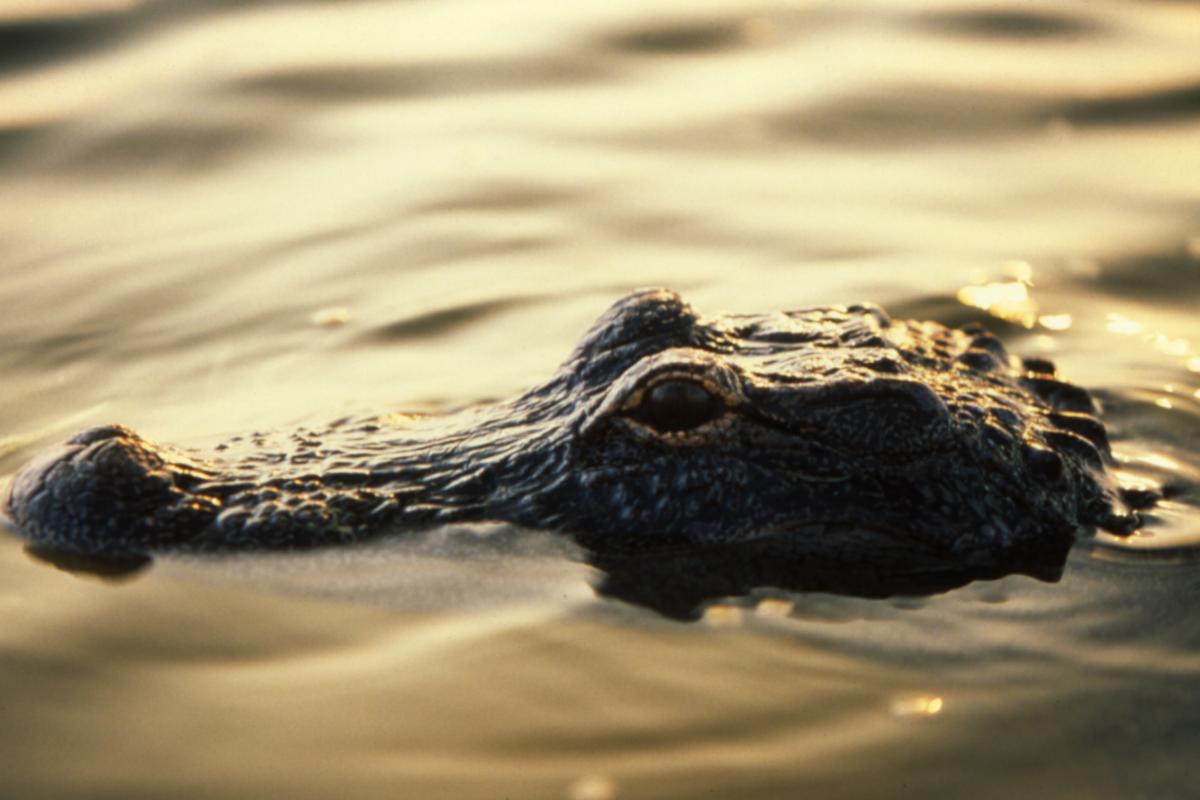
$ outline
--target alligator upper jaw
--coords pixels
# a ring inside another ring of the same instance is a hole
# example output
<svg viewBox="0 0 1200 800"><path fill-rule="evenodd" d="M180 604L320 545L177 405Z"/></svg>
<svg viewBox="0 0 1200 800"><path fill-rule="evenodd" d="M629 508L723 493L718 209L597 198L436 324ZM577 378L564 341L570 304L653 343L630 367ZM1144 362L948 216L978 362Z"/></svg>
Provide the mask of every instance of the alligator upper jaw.
<svg viewBox="0 0 1200 800"><path fill-rule="evenodd" d="M216 507L215 501L189 492L185 484L201 473L184 458L169 462L163 457L174 457L174 452L159 448L128 429L113 425L90 428L36 457L13 477L4 502L8 517L36 554L54 562L47 553L81 554L89 558L139 558L163 544L186 540L208 522Z"/></svg>

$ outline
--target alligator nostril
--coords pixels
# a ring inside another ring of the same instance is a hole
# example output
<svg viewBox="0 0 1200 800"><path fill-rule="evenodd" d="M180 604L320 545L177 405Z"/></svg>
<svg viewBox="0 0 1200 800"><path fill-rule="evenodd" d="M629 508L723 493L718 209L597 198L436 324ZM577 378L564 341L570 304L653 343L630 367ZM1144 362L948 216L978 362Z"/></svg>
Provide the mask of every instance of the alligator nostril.
<svg viewBox="0 0 1200 800"><path fill-rule="evenodd" d="M138 552L162 533L153 527L157 514L167 508L179 509L171 534L181 540L195 533L212 513L215 503L208 498L188 494L174 485L172 469L167 466L161 452L131 431L115 426L90 429L30 463L14 477L7 500L7 513L32 546L48 551L61 550L77 553L104 554Z"/></svg>
<svg viewBox="0 0 1200 800"><path fill-rule="evenodd" d="M69 444L89 445L102 440L125 437L132 438L136 436L131 430L119 425L105 425L87 429L77 434L69 440Z"/></svg>

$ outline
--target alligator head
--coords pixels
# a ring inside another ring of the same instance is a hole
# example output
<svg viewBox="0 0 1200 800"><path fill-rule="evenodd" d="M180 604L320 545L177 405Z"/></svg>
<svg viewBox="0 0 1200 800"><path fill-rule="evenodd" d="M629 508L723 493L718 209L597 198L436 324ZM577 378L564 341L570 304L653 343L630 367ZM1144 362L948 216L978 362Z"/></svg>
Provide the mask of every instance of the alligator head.
<svg viewBox="0 0 1200 800"><path fill-rule="evenodd" d="M157 445L118 425L87 430L24 468L11 484L7 511L35 550L134 558L157 551L313 547L454 522L493 520L572 535L631 597L658 595L663 581L708 582L699 596L738 592L759 585L885 593L906 589L903 576L952 576L950 583L1016 571L1054 579L1076 534L1098 527L1124 534L1139 526L1137 514L1124 509L1105 471L1111 457L1095 404L1086 391L1058 380L1048 361L1015 359L982 327L951 329L935 323L893 321L878 307L864 305L702 319L677 294L663 289L630 294L601 316L550 380L510 400L439 416L397 416L339 421L323 428L237 437L205 454Z"/></svg>

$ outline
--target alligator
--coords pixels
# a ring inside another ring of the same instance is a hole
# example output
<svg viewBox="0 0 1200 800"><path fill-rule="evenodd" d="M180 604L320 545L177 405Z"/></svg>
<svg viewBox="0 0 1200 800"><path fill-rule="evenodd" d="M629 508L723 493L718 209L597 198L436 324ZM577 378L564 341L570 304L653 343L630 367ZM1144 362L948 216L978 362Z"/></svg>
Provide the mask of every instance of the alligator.
<svg viewBox="0 0 1200 800"><path fill-rule="evenodd" d="M767 586L875 595L944 589L979 578L1021 573L1055 581L1076 538L1099 529L1125 536L1140 526L1142 517L1111 476L1112 457L1097 403L1086 390L1061 380L1046 359L1018 359L978 322L954 329L935 322L893 320L874 304L702 318L678 294L664 288L631 293L602 314L550 379L516 397L443 414L349 418L297 431L236 436L206 452L157 444L118 424L91 428L25 466L10 483L6 511L35 554L137 564L160 552L313 548L453 524L489 521L563 532L608 576L601 590L683 616L701 599Z"/></svg>

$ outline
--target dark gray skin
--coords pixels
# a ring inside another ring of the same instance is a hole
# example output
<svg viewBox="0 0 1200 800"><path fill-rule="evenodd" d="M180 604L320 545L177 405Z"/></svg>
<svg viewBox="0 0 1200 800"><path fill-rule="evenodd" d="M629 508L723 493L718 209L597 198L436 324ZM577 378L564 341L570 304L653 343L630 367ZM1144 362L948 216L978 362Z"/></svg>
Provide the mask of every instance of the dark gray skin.
<svg viewBox="0 0 1200 800"><path fill-rule="evenodd" d="M571 534L629 597L643 603L678 589L637 585L698 581L707 588L684 591L680 609L704 597L767 585L883 594L911 589L902 578L938 576L934 588L1014 571L1055 578L1076 535L1099 527L1123 535L1139 527L1139 516L1124 507L1105 470L1111 459L1104 427L1088 392L1059 380L1047 361L1019 361L980 326L954 330L932 322L891 321L880 308L864 305L702 319L672 291L647 290L625 297L599 319L552 378L516 398L441 416L398 416L351 420L284 435L250 434L205 454L157 445L118 425L89 429L24 468L11 484L6 511L36 552L137 559L155 552L305 548L361 541L377 535L457 522L498 521Z"/></svg>

